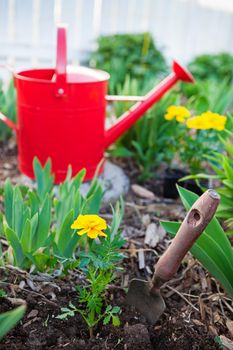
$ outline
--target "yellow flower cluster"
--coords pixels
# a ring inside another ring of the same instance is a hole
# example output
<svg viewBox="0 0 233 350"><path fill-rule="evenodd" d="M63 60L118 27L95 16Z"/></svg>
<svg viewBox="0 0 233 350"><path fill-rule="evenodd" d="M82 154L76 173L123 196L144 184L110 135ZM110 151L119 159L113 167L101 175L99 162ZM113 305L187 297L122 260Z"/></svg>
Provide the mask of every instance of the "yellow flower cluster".
<svg viewBox="0 0 233 350"><path fill-rule="evenodd" d="M207 112L201 114L201 115L188 119L186 124L188 128L201 129L214 129L219 131L224 130L227 118L217 113L213 113L209 111Z"/></svg>
<svg viewBox="0 0 233 350"><path fill-rule="evenodd" d="M200 115L196 116L190 118L191 114L189 110L183 106L177 106L173 105L169 107L168 106L167 113L163 116L167 120L171 120L175 118L176 120L177 121L181 123L185 123L188 128L199 129L214 129L219 131L224 130L227 119L226 117L217 113L214 113L209 111L205 112Z"/></svg>
<svg viewBox="0 0 233 350"><path fill-rule="evenodd" d="M182 106L177 106L173 105L169 107L168 106L167 112L164 116L165 119L167 120L171 120L175 118L176 120L177 121L182 123L185 122L185 118L191 117L189 116L191 115L190 111L186 108Z"/></svg>
<svg viewBox="0 0 233 350"><path fill-rule="evenodd" d="M78 217L71 226L72 229L76 229L80 231L76 232L79 234L77 235L82 235L87 234L88 238L94 239L98 237L98 236L102 236L106 237L107 235L101 231L107 229L107 225L106 221L97 215L79 215Z"/></svg>

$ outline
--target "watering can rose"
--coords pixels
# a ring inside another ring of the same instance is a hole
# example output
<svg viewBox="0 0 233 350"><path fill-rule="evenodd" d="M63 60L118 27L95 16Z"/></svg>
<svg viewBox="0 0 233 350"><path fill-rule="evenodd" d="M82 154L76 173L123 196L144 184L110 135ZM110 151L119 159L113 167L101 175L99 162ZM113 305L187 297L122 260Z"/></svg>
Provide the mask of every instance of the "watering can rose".
<svg viewBox="0 0 233 350"><path fill-rule="evenodd" d="M107 224L105 220L97 215L79 215L78 217L71 226L72 229L74 229L78 230L78 235L82 235L87 234L88 238L94 239L100 236L106 237L107 235L101 230L106 230L107 228Z"/></svg>

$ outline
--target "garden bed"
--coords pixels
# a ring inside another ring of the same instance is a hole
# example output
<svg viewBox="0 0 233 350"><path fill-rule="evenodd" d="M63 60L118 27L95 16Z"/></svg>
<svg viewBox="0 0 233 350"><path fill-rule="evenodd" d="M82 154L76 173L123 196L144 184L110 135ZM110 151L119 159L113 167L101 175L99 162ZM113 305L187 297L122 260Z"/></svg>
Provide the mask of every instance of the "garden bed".
<svg viewBox="0 0 233 350"><path fill-rule="evenodd" d="M90 340L87 326L79 315L63 320L56 319L61 307L66 307L70 302L77 306L79 301L75 287L82 284L82 275L79 270L74 270L65 278L61 278L44 274L31 275L16 268L8 267L0 270L0 288L7 292L0 302L0 313L8 310L23 302L27 302L27 310L26 314L18 326L7 335L1 343L0 349L122 349L206 349L220 349L219 343L224 342L224 336L230 339L233 335L231 318L232 314L231 304L216 280L212 278L204 268L189 254L174 278L161 288L167 307L164 313L155 326L148 325L145 319L124 303L129 281L133 277L148 279L152 276L154 264L166 249L170 241L170 237L166 235L153 247L145 243L145 233L150 223L158 224L160 219L173 220L181 220L184 216L184 210L178 200L164 199L156 193L154 198L140 197L136 194L135 190L131 190L125 199L125 212L123 221L121 225L126 242L122 250L126 254L122 264L124 269L112 285L108 287L106 296L112 305L119 305L122 310L120 317L122 324L118 327L99 324L94 330L94 337ZM17 169L16 148L5 146L0 157L0 182L9 176L13 182L17 183L19 176ZM107 220L111 219L111 212L108 205L102 211L101 216ZM133 183L135 183L135 173L128 163L125 167Z"/></svg>

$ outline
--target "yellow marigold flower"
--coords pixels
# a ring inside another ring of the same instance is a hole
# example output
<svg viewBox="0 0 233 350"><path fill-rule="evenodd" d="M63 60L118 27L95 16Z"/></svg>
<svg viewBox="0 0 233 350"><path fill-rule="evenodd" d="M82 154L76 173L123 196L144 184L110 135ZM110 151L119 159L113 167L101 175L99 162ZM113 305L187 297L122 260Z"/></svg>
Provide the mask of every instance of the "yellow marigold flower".
<svg viewBox="0 0 233 350"><path fill-rule="evenodd" d="M106 237L107 235L101 231L107 229L107 225L106 221L97 215L79 215L78 217L71 226L72 229L76 229L80 231L76 232L79 234L77 235L82 235L87 234L87 236L93 239L97 238L98 236L102 236Z"/></svg>
<svg viewBox="0 0 233 350"><path fill-rule="evenodd" d="M186 120L184 119L187 118L191 115L188 109L182 106L177 106L173 105L169 107L168 106L167 112L164 116L165 119L167 120L171 120L175 118L177 121L182 123Z"/></svg>
<svg viewBox="0 0 233 350"><path fill-rule="evenodd" d="M191 118L187 120L186 124L188 128L201 129L214 129L219 131L224 130L227 118L224 116L209 111L207 112L201 114L201 115Z"/></svg>
<svg viewBox="0 0 233 350"><path fill-rule="evenodd" d="M222 131L225 127L225 124L227 120L228 119L224 116L217 113L215 113L208 111L209 112L202 113L202 115L201 116L207 120L211 128Z"/></svg>
<svg viewBox="0 0 233 350"><path fill-rule="evenodd" d="M191 118L187 120L186 124L188 128L199 129L208 129L210 128L209 125L208 121L201 117L201 116L198 116Z"/></svg>

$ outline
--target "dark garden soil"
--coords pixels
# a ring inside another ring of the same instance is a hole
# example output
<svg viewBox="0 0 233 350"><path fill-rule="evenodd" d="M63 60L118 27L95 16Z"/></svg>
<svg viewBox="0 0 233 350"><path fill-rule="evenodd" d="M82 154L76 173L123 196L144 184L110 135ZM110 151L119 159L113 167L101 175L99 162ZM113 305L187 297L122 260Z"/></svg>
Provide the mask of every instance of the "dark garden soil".
<svg viewBox="0 0 233 350"><path fill-rule="evenodd" d="M149 280L153 272L153 266L170 242L170 237L160 230L158 225L159 219L165 219L178 220L184 218L184 211L179 201L170 199L164 200L155 189L161 186L160 182L152 188L147 183L147 189L154 191L154 196L150 196L147 192L133 187L125 199L125 214L122 226L123 234L126 239L126 243L124 248L125 258L122 263L123 271L118 277L114 284L110 285L105 295L111 305L118 305L122 309L120 327L98 325L94 330L94 337L90 339L87 327L79 315L65 320L56 319L61 307L68 306L69 301L78 306L78 300L75 287L82 282L80 271L74 270L68 276L61 278L44 274L32 275L9 266L0 269L0 288L6 292L6 296L0 299L0 313L7 311L22 303L27 303L27 312L23 319L16 328L5 337L0 344L0 350L27 349L66 349L97 350L101 349L144 350L150 349L165 350L201 350L220 349L219 342L233 344L232 304L219 285L208 273L191 255L187 254L183 264L174 278L160 289L166 303L166 310L155 326L149 325L143 317L124 303L129 281L133 276ZM9 176L13 182L17 183L19 176L17 169L16 148L0 147L0 184ZM132 179L132 183L136 183L136 173L128 161L128 173ZM102 216L111 221L111 212L108 207L103 209ZM153 236L157 236L157 242L150 241L148 226L152 229ZM0 209L2 200L0 193ZM228 346L224 349L233 349ZM2 244L6 243L2 238ZM147 238L145 243L145 233Z"/></svg>

